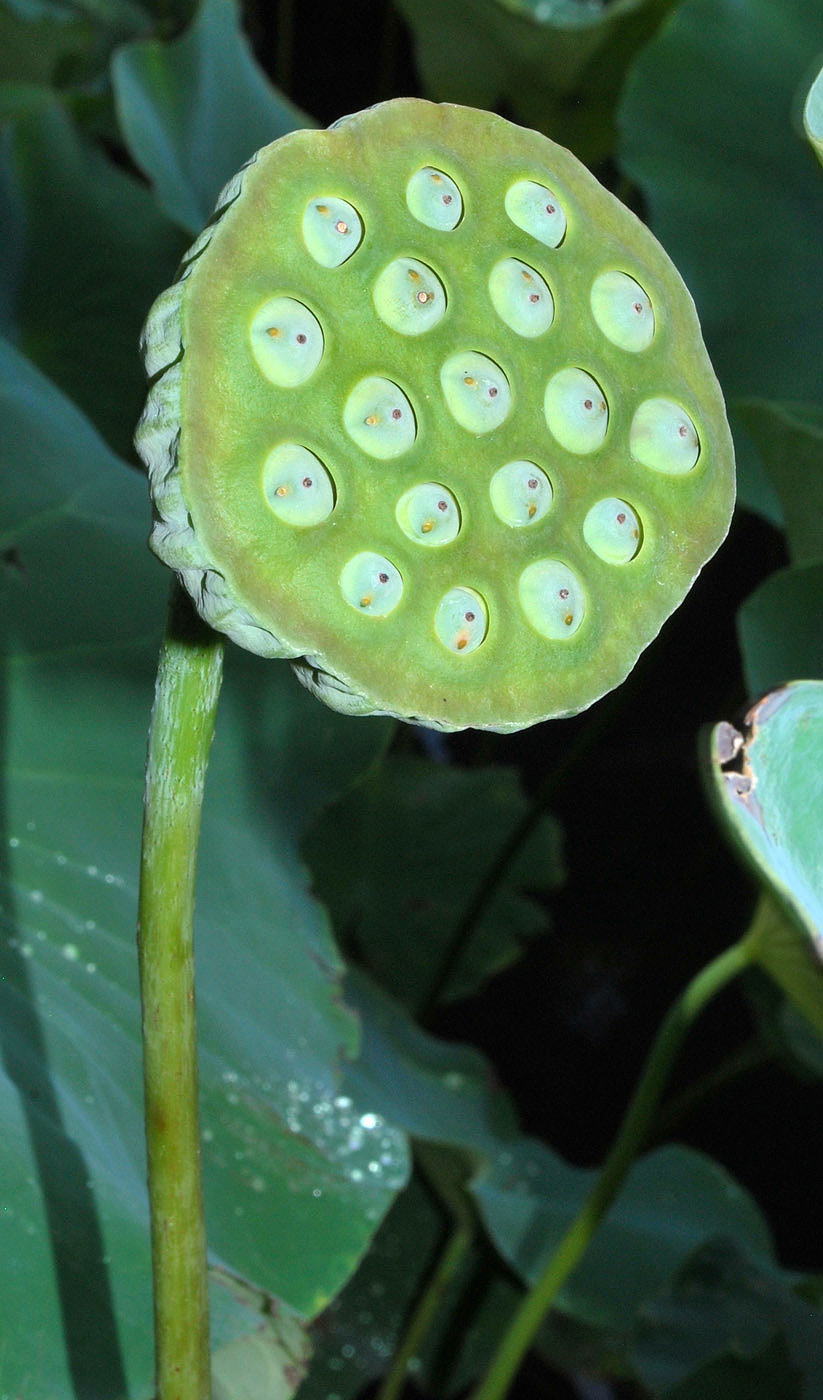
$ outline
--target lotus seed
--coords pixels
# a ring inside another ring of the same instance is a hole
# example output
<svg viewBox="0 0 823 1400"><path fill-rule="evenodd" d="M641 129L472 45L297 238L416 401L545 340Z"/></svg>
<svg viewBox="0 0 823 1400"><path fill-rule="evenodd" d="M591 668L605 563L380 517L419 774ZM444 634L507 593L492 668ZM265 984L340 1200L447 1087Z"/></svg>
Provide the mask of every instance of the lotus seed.
<svg viewBox="0 0 823 1400"><path fill-rule="evenodd" d="M289 297L278 297L265 302L255 314L250 327L251 347L257 364L268 380L279 387L290 388L303 384L314 374L323 355L324 339L320 324L311 311L299 301Z"/></svg>
<svg viewBox="0 0 823 1400"><path fill-rule="evenodd" d="M583 524L583 535L587 544L598 557L608 563L617 565L627 563L637 555L641 542L642 532L639 518L631 506L619 498L610 497L601 499L588 511Z"/></svg>
<svg viewBox="0 0 823 1400"><path fill-rule="evenodd" d="M416 437L416 420L411 404L401 389L390 380L377 376L369 376L358 383L350 394L344 406L343 417L345 428L355 443L367 454L379 460L391 460L401 455L411 447Z"/></svg>
<svg viewBox="0 0 823 1400"><path fill-rule="evenodd" d="M509 217L516 226L550 248L558 247L565 236L567 224L565 213L555 194L542 184L529 180L519 180L507 190L505 197L505 209Z"/></svg>
<svg viewBox="0 0 823 1400"><path fill-rule="evenodd" d="M508 463L497 470L491 480L489 490L492 507L498 518L507 526L520 527L539 523L551 507L553 496L552 486L546 474L531 461L516 460Z"/></svg>
<svg viewBox="0 0 823 1400"><path fill-rule="evenodd" d="M598 276L592 284L590 302L593 316L599 328L612 343L626 351L639 352L648 348L654 336L655 320L651 302L647 294L637 281L622 271L608 271Z"/></svg>
<svg viewBox="0 0 823 1400"><path fill-rule="evenodd" d="M460 512L456 501L451 492L441 485L434 483L423 483L413 487L403 494L397 504L395 513L398 524L408 538L426 546L441 546L449 543L456 538L460 530Z"/></svg>
<svg viewBox="0 0 823 1400"><path fill-rule="evenodd" d="M374 552L364 551L353 556L342 569L339 580L340 588L344 598L356 611L380 618L388 616L397 607L403 592L403 579L398 569L388 559Z"/></svg>
<svg viewBox="0 0 823 1400"><path fill-rule="evenodd" d="M521 574L518 585L519 600L524 613L531 626L542 636L551 640L561 640L571 637L579 628L584 616L585 600L582 586L573 571L557 559L545 558L528 565Z"/></svg>
<svg viewBox="0 0 823 1400"><path fill-rule="evenodd" d="M440 231L451 231L458 225L463 213L463 200L458 186L447 174L427 165L416 172L409 181L406 188L406 202L411 213L422 224Z"/></svg>
<svg viewBox="0 0 823 1400"><path fill-rule="evenodd" d="M570 367L557 372L548 383L544 398L544 410L547 426L561 446L576 454L585 455L600 447L606 435L609 417L607 401L598 383L586 372L579 368Z"/></svg>
<svg viewBox="0 0 823 1400"><path fill-rule="evenodd" d="M485 640L488 630L488 610L480 594L468 587L457 586L450 589L441 599L436 610L434 624L437 637L447 649L462 656L477 650Z"/></svg>
<svg viewBox="0 0 823 1400"><path fill-rule="evenodd" d="M532 339L545 333L551 325L554 318L554 302L551 291L542 276L534 269L517 259L508 257L501 260L495 265L489 277L489 291L494 308L503 321L516 333L526 338Z"/></svg>
<svg viewBox="0 0 823 1400"><path fill-rule="evenodd" d="M265 496L275 515L286 524L299 527L315 526L328 518L334 509L335 499L333 483L328 471L314 454L304 446L293 443L284 443L275 448L266 458L263 477Z"/></svg>
<svg viewBox="0 0 823 1400"><path fill-rule="evenodd" d="M311 257L324 268L335 268L347 261L357 249L363 237L363 223L353 206L341 198L329 196L310 201L305 208L302 224L303 241Z"/></svg>
<svg viewBox="0 0 823 1400"><path fill-rule="evenodd" d="M632 456L645 466L668 475L684 475L694 467L700 453L700 443L695 425L687 413L675 402L661 397L645 400L637 409L632 419L629 442Z"/></svg>
<svg viewBox="0 0 823 1400"><path fill-rule="evenodd" d="M489 358L477 352L467 352L451 356L443 365L440 372L441 385L448 409L460 426L477 435L486 433L500 426L508 416L511 406L511 392L508 380L502 369Z"/></svg>
<svg viewBox="0 0 823 1400"><path fill-rule="evenodd" d="M415 336L431 329L443 318L446 308L446 296L442 284L431 268L413 258L399 258L388 264L378 278L373 291L374 304L378 315L390 327L401 334Z"/></svg>

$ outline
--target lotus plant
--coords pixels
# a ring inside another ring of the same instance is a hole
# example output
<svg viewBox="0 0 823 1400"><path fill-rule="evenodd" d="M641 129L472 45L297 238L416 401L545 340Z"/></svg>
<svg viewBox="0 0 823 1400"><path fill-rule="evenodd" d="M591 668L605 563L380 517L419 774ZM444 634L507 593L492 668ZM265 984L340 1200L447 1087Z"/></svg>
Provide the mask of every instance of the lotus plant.
<svg viewBox="0 0 823 1400"><path fill-rule="evenodd" d="M161 665L149 753L140 930L159 1400L200 1400L210 1392L204 1242L199 1178L192 947L193 881L200 802L220 677L220 632L262 656L286 658L312 693L349 715L383 713L448 732L469 726L505 732L583 710L623 680L726 534L734 500L733 453L721 395L706 354L690 295L654 237L563 148L489 113L401 98L345 119L327 131L297 131L258 152L226 187L211 221L148 316L143 347L151 387L136 439L147 468L155 511L151 547L177 573L203 623L178 591ZM509 1378L550 1297L544 1288L501 1366Z"/></svg>

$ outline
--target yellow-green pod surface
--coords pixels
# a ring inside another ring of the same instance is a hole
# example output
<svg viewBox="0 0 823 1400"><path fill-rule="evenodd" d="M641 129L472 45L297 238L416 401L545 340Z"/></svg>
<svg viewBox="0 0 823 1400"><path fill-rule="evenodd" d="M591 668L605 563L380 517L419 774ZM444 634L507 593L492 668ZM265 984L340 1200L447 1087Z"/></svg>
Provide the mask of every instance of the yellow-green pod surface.
<svg viewBox="0 0 823 1400"><path fill-rule="evenodd" d="M302 681L336 708L353 713L388 713L443 729L474 727L508 731L581 710L622 681L726 534L734 500L733 452L722 400L687 289L652 235L567 152L540 135L471 109L400 98L347 119L328 131L296 131L259 152L224 192L215 217L188 255L179 281L158 299L146 325L144 349L152 386L136 440L149 471L156 512L152 546L180 575L207 621L260 654L291 658Z"/></svg>

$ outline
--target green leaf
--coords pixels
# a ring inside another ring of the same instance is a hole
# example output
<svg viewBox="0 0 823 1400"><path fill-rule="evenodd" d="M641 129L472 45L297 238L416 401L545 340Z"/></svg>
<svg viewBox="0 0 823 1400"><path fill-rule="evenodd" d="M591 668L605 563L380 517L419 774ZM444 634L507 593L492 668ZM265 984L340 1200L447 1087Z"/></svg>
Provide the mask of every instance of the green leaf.
<svg viewBox="0 0 823 1400"><path fill-rule="evenodd" d="M818 74L809 90L804 110L804 125L806 133L816 150L819 157L823 162L823 68Z"/></svg>
<svg viewBox="0 0 823 1400"><path fill-rule="evenodd" d="M635 1337L632 1360L638 1375L655 1394L671 1395L673 1400L695 1400L712 1394L738 1400L793 1400L820 1395L823 1376L823 1313L794 1294L786 1276L760 1265L728 1238L717 1238L696 1251L665 1290L645 1305Z"/></svg>
<svg viewBox="0 0 823 1400"><path fill-rule="evenodd" d="M797 565L823 560L823 407L807 404L774 403L763 400L748 400L734 405L737 415L756 444L780 500L792 562Z"/></svg>
<svg viewBox="0 0 823 1400"><path fill-rule="evenodd" d="M738 611L737 625L748 695L757 696L797 678L823 679L823 564L817 563L778 570L767 578L747 599Z"/></svg>
<svg viewBox="0 0 823 1400"><path fill-rule="evenodd" d="M467 770L410 757L392 757L326 813L304 847L319 895L326 903L339 936L375 977L413 1011L425 1004L465 914L500 851L529 810L514 770L501 767ZM467 995L518 956L525 941L546 930L546 912L527 894L555 889L562 877L558 830L554 821L544 817L481 911L444 991L447 999ZM386 937L385 909L392 908L392 937Z"/></svg>
<svg viewBox="0 0 823 1400"><path fill-rule="evenodd" d="M819 399L823 370L823 258L819 233L823 225L823 187L793 121L800 86L805 91L810 56L823 48L823 12L817 0L748 0L743 24L738 0L685 0L640 55L627 81L620 110L622 164L646 196L652 227L680 269L696 300L708 348L728 400L754 396L795 401ZM779 505L751 450L738 455L742 502L779 521Z"/></svg>
<svg viewBox="0 0 823 1400"><path fill-rule="evenodd" d="M99 78L114 45L145 33L151 24L144 8L127 0L106 0L102 3L75 0L71 3L49 0L49 4L22 0L3 0L0 4L0 81L12 80L47 84L65 87Z"/></svg>
<svg viewBox="0 0 823 1400"><path fill-rule="evenodd" d="M113 59L112 78L120 124L132 157L153 184L158 202L166 214L191 233L198 234L211 215L221 189L258 148L298 127L315 125L274 89L255 60L242 29L235 0L202 0L196 19L184 35L173 42L141 41L122 47Z"/></svg>
<svg viewBox="0 0 823 1400"><path fill-rule="evenodd" d="M349 970L346 981L346 1001L358 1014L361 1026L361 1046L357 1061L347 1068L344 1084L374 1105L377 1112L415 1138L460 1148L482 1158L497 1156L517 1135L517 1123L509 1098L496 1084L489 1065L481 1054L472 1048L442 1041L420 1029L397 1002L360 973Z"/></svg>
<svg viewBox="0 0 823 1400"><path fill-rule="evenodd" d="M649 39L678 0L614 0L609 5L581 5L575 0L552 0L548 5L524 0L451 0L447 6L436 0L398 0L398 7L415 34L418 65L428 94L435 99L494 109L509 108L517 121L542 131L592 165L613 153L615 141L614 110L626 71L636 51Z"/></svg>
<svg viewBox="0 0 823 1400"><path fill-rule="evenodd" d="M823 1034L823 830L819 818L823 796L823 681L798 681L769 694L749 711L740 731L725 722L714 729L710 744L712 787L725 827L777 902L761 901L751 932L758 960Z"/></svg>
<svg viewBox="0 0 823 1400"><path fill-rule="evenodd" d="M144 380L137 349L141 325L153 297L169 282L182 250L181 237L157 211L147 191L79 137L56 98L44 93L40 102L7 122L0 145L0 222L7 252L0 275L0 330L77 402L116 450L128 457L134 426L144 398Z"/></svg>
<svg viewBox="0 0 823 1400"><path fill-rule="evenodd" d="M0 598L7 647L6 750L8 782L0 843L3 1070L0 1074L0 1172L8 1215L0 1303L6 1329L27 1342L3 1357L2 1385L29 1400L67 1400L81 1380L88 1394L148 1396L152 1362L134 922L143 766L154 659L165 609L166 575L145 551L145 483L117 461L74 407L14 351L2 357L5 411L0 419L0 465L7 506ZM348 1277L407 1171L405 1138L382 1122L371 1101L339 1094L340 1060L357 1052L357 1023L341 1002L339 964L322 911L310 896L297 852L302 825L376 756L388 730L380 720L353 725L312 702L286 669L231 655L207 790L198 879L198 988L205 1183L210 1246L232 1270L308 1316L324 1305ZM235 1311L218 1343L251 1330L248 1319ZM310 752L317 770L308 784L303 770Z"/></svg>
<svg viewBox="0 0 823 1400"><path fill-rule="evenodd" d="M794 919L787 915L782 905L764 894L758 904L749 932L753 942L757 961L789 998L819 1035L823 1035L823 970L817 957L811 952L807 934L800 932Z"/></svg>
<svg viewBox="0 0 823 1400"><path fill-rule="evenodd" d="M770 1261L771 1247L766 1224L750 1197L717 1163L690 1149L666 1146L639 1160L631 1171L621 1193L599 1230L590 1248L558 1296L558 1309L581 1322L623 1330L631 1326L641 1305L665 1286L695 1247L719 1233L731 1236L755 1256ZM533 1284L586 1198L596 1173L571 1166L539 1142L523 1139L500 1156L487 1174L478 1176L472 1189L487 1229L504 1258L524 1282Z"/></svg>

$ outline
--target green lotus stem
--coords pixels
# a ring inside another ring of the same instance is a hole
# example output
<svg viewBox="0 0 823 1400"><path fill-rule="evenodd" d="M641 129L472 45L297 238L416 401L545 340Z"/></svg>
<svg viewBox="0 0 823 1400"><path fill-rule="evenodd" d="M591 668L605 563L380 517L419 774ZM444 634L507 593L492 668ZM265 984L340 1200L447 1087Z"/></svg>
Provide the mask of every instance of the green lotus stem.
<svg viewBox="0 0 823 1400"><path fill-rule="evenodd" d="M211 1394L205 1233L201 1174L194 988L193 924L194 886L203 789L221 679L223 643L198 617L179 585L175 583L159 666L148 747L138 924L138 942L143 1020L144 1079L154 1298L157 1400L208 1400Z"/></svg>
<svg viewBox="0 0 823 1400"><path fill-rule="evenodd" d="M565 1281L582 1258L644 1144L652 1120L679 1049L691 1025L711 999L754 960L754 943L748 934L708 964L690 982L667 1013L654 1042L620 1128L601 1171L583 1207L569 1227L533 1288L527 1295L504 1336L483 1380L473 1393L471 1400L502 1400Z"/></svg>

